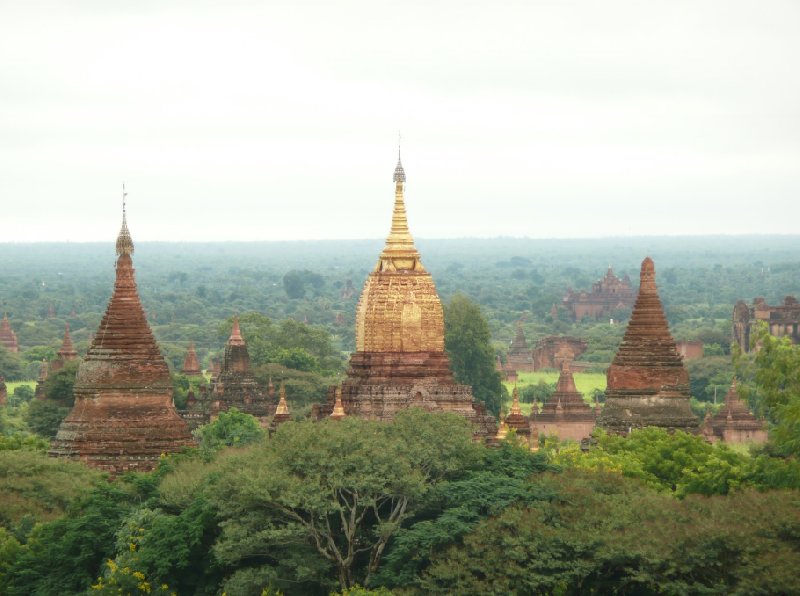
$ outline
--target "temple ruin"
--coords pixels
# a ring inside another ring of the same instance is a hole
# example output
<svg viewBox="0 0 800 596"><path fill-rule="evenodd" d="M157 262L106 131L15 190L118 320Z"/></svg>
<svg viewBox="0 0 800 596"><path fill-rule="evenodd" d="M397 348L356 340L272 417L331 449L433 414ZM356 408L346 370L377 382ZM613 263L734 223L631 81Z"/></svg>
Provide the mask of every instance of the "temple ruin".
<svg viewBox="0 0 800 596"><path fill-rule="evenodd" d="M595 426L596 420L596 411L584 401L583 396L576 388L569 361L565 361L562 366L557 384L556 390L544 405L541 411L531 418L532 425L536 426L537 435L554 435L563 440L572 440L579 441L590 436Z"/></svg>
<svg viewBox="0 0 800 596"><path fill-rule="evenodd" d="M752 306L748 306L744 301L740 300L735 304L733 312L733 340L738 345L742 352L749 352L751 348L751 339L753 335L753 328L759 323L765 325L771 335L777 337L788 337L793 345L800 343L800 304L794 296L786 296L782 305L772 306L768 305L763 297L754 298Z"/></svg>
<svg viewBox="0 0 800 596"><path fill-rule="evenodd" d="M611 315L614 311L622 309L630 309L634 302L635 297L628 275L621 279L615 275L610 265L603 279L593 284L590 292L583 291L575 292L570 288L563 299L563 304L574 319L579 321L584 318L598 318Z"/></svg>
<svg viewBox="0 0 800 596"><path fill-rule="evenodd" d="M534 366L532 354L525 337L521 322L518 322L516 326L516 333L515 337L511 342L507 355L507 365L512 368L517 372L530 372L534 370Z"/></svg>
<svg viewBox="0 0 800 596"><path fill-rule="evenodd" d="M768 432L766 422L758 420L750 411L745 402L739 395L736 380L734 379L726 395L724 405L710 421L711 434L704 432L710 442L721 441L728 443L765 443L768 438ZM710 424L708 420L704 422L704 428Z"/></svg>
<svg viewBox="0 0 800 596"><path fill-rule="evenodd" d="M6 313L5 312L3 318L0 322L0 344L8 350L15 353L19 352L19 346L16 334L10 326L10 322Z"/></svg>
<svg viewBox="0 0 800 596"><path fill-rule="evenodd" d="M71 411L62 422L49 451L50 456L81 460L92 466L117 474L128 471L147 471L155 469L162 454L174 452L193 444L188 428L173 405L173 390L168 367L152 334L138 295L132 259L134 247L128 228L124 208L122 226L116 244L116 277L113 294L86 356L79 365L74 387L75 402Z"/></svg>
<svg viewBox="0 0 800 596"><path fill-rule="evenodd" d="M390 233L374 270L370 273L362 291L356 310L356 350L352 353L346 378L340 386L329 388L327 403L314 405L313 418L320 419L333 415L356 416L369 419L390 421L398 411L411 407L458 413L472 422L477 436L494 435L496 420L486 413L482 405L474 401L470 387L455 383L444 347L444 322L443 309L432 278L424 267L409 230L404 199L405 173L399 158L394 173L395 199Z"/></svg>
<svg viewBox="0 0 800 596"><path fill-rule="evenodd" d="M195 350L194 343L190 343L185 356L182 368L183 374L187 376L202 376L202 369Z"/></svg>
<svg viewBox="0 0 800 596"><path fill-rule="evenodd" d="M534 370L553 369L560 370L562 363L568 361L571 363L584 353L587 348L586 342L579 338L567 336L548 336L538 341L532 351L533 357Z"/></svg>
<svg viewBox="0 0 800 596"><path fill-rule="evenodd" d="M670 333L656 286L654 262L648 257L642 262L639 292L627 329L613 361L607 372L606 404L598 420L599 425L617 433L626 433L635 428L654 426L675 430L694 432L698 431L698 420L691 410L689 402L689 376Z"/></svg>

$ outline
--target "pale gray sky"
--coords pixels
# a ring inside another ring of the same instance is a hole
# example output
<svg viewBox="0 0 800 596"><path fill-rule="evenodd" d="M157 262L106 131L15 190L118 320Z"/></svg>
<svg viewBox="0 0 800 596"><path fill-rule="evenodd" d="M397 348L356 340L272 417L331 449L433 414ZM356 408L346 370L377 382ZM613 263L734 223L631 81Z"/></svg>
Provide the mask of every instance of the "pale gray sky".
<svg viewBox="0 0 800 596"><path fill-rule="evenodd" d="M0 241L59 240L112 240L118 230L120 185L124 179L129 189L129 220L134 240L267 240L382 237L388 232L398 128L402 130L411 232L420 237L504 236L573 237L644 234L797 233L800 211L800 1L721 1L563 0L511 2L253 1L0 1Z"/></svg>

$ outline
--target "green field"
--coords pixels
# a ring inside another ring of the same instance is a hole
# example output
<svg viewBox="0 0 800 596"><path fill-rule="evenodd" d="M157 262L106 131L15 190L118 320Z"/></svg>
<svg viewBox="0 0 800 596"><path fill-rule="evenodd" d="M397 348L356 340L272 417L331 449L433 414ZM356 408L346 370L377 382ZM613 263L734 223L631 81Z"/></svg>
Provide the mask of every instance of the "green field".
<svg viewBox="0 0 800 596"><path fill-rule="evenodd" d="M603 373L573 373L576 387L584 396L584 400L589 404L594 405L590 398L594 389L606 390L606 375ZM554 383L558 381L559 373L555 371L540 371L536 372L526 372L518 373L517 387L521 389L526 386L531 385L535 385L542 381L549 383ZM522 403L521 405L524 415L530 415L531 404ZM514 388L514 383L504 382L510 394ZM510 404L505 404L506 411Z"/></svg>
<svg viewBox="0 0 800 596"><path fill-rule="evenodd" d="M15 382L6 381L6 385L8 394L12 395L17 386L29 386L34 391L36 386L36 381L32 380L27 381L13 381Z"/></svg>

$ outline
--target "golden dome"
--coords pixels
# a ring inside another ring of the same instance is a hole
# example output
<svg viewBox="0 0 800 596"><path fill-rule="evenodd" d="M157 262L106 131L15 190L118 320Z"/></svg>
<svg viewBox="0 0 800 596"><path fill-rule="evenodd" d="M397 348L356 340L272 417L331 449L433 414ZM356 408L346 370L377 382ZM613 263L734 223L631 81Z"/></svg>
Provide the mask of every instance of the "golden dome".
<svg viewBox="0 0 800 596"><path fill-rule="evenodd" d="M404 197L405 172L399 159L393 179L395 183L395 200L392 218L391 229L374 271L368 277L358 304L356 318L356 350L364 352L444 352L444 321L442 305L431 276L423 266L408 226Z"/></svg>

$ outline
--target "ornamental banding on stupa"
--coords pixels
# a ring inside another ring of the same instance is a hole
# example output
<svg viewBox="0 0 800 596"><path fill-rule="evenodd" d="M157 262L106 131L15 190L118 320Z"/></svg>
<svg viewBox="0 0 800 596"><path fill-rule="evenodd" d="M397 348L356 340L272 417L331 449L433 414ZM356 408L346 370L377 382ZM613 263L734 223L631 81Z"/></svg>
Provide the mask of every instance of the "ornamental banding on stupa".
<svg viewBox="0 0 800 596"><path fill-rule="evenodd" d="M116 474L128 471L148 471L155 468L162 454L175 452L194 443L187 426L173 406L173 389L168 367L152 334L138 295L132 259L134 247L128 228L123 202L123 222L116 244L116 276L113 294L86 356L79 365L74 386L74 407L61 423L48 455L81 460L92 466Z"/></svg>
<svg viewBox="0 0 800 596"><path fill-rule="evenodd" d="M455 412L473 422L476 436L494 436L497 421L473 398L470 386L455 383L444 347L444 315L442 305L431 275L425 270L409 229L404 198L406 176L398 154L398 161L394 173L395 199L390 232L374 270L370 273L362 291L356 310L356 349L351 356L347 376L340 385L329 388L327 403L314 405L313 415L316 420L328 417L356 416L368 419L390 421L398 411L412 406L434 411Z"/></svg>

